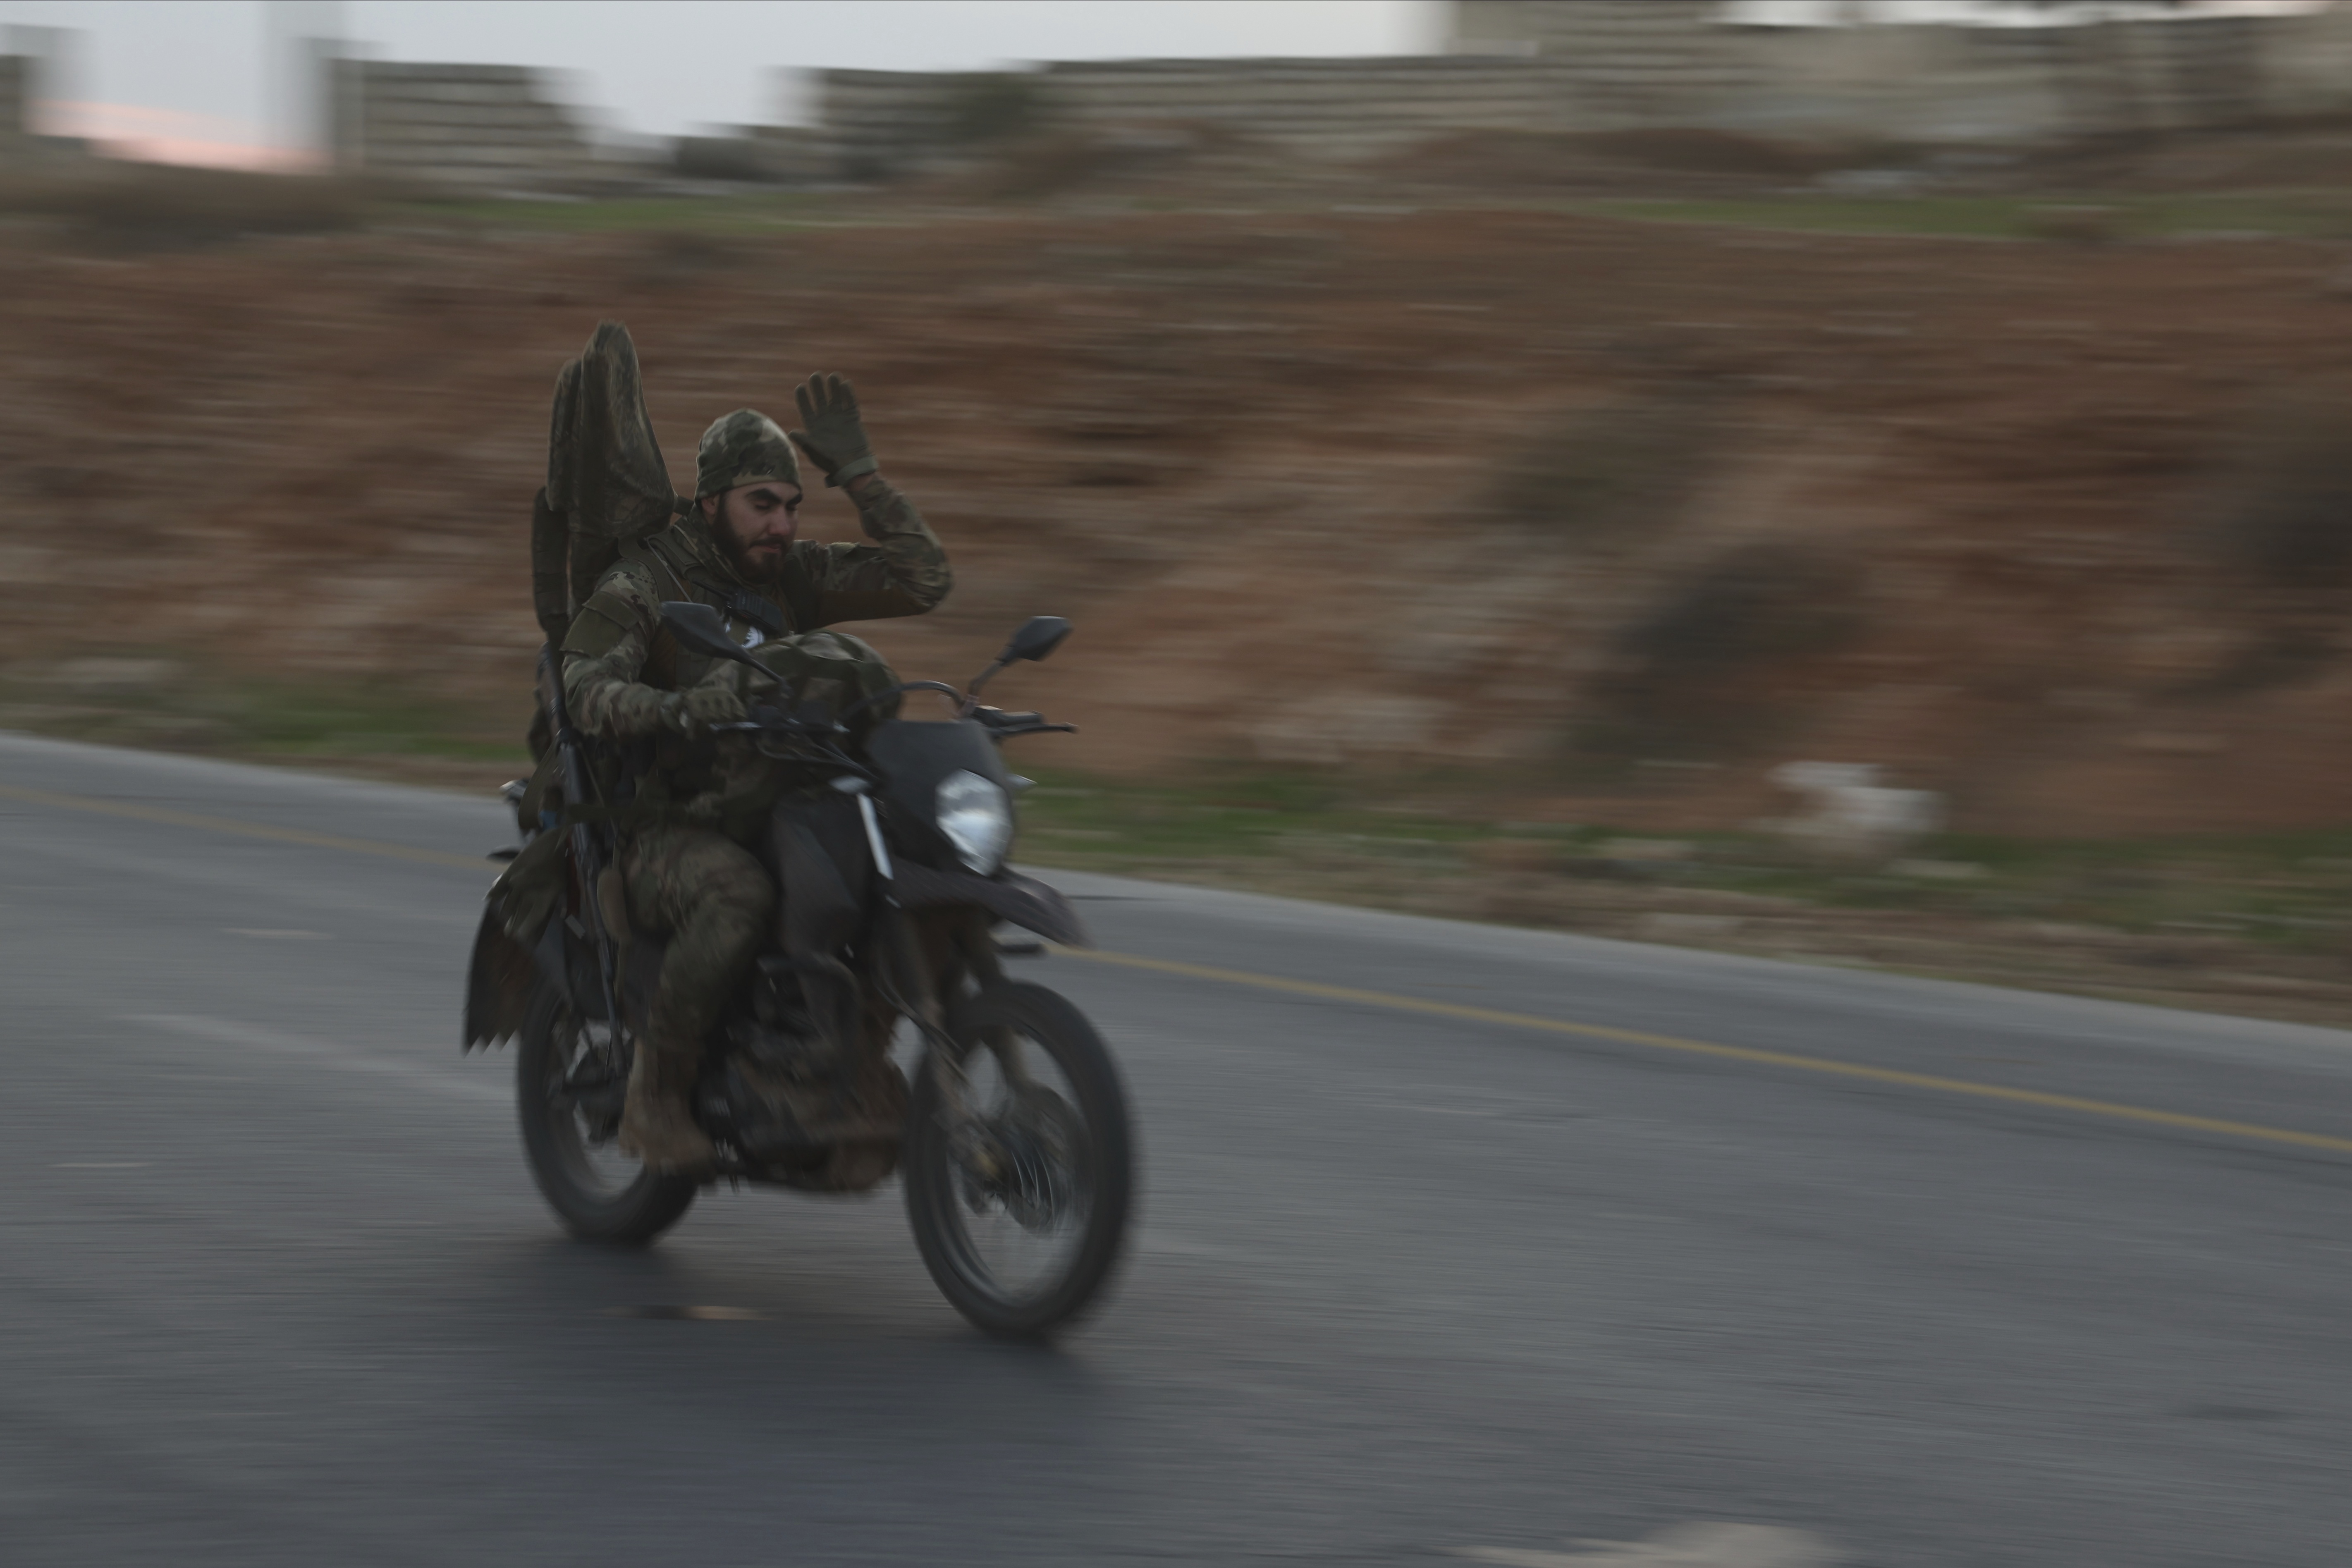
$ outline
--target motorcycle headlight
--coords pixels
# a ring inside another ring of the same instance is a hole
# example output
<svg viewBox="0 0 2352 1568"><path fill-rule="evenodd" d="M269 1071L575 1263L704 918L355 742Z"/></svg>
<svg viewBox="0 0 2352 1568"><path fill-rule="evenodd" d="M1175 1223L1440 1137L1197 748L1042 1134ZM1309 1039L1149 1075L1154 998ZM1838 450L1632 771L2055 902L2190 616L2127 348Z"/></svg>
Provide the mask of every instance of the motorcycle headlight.
<svg viewBox="0 0 2352 1568"><path fill-rule="evenodd" d="M992 875L1001 865L1013 837L1013 821L1010 804L1003 788L971 771L959 770L940 783L937 793L937 824L966 867L982 876Z"/></svg>

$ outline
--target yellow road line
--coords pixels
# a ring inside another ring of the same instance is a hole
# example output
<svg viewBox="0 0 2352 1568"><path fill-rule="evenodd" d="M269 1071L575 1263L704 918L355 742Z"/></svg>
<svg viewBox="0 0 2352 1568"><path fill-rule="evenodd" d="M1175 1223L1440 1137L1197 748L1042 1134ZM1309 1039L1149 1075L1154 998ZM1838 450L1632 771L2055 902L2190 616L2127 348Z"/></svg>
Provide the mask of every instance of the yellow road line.
<svg viewBox="0 0 2352 1568"><path fill-rule="evenodd" d="M2352 1153L2352 1139L1824 1058L1698 1040L1125 953L1057 947L1055 952L1086 961L1304 996L1477 1023L1635 1045L1654 1049L1825 1075L2337 1153ZM177 811L0 785L0 799L433 865L487 870L483 858Z"/></svg>
<svg viewBox="0 0 2352 1568"><path fill-rule="evenodd" d="M323 848L331 848L420 863L486 870L488 866L484 858L461 856L363 839L352 838L131 804L94 800L61 794L0 785L0 798L71 810Z"/></svg>
<svg viewBox="0 0 2352 1568"><path fill-rule="evenodd" d="M1130 954L1057 947L1056 953L1092 962L1330 1001L1369 1005L1444 1018L1631 1044L1653 1049L1832 1076L2175 1129L2341 1153L2352 1153L2352 1139L1873 1066L1792 1053L1719 1044L1619 1027L1584 1023Z"/></svg>

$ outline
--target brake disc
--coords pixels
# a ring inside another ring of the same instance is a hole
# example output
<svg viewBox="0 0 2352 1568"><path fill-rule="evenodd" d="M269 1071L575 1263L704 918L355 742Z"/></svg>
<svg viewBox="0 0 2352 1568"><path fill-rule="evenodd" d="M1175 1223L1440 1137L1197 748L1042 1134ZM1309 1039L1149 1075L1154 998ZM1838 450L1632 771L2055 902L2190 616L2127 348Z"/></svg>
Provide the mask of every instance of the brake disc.
<svg viewBox="0 0 2352 1568"><path fill-rule="evenodd" d="M1072 1207L1078 1192L1078 1153L1084 1143L1083 1122L1059 1094L1033 1085L995 1125L996 1138L1004 1151L1006 1166L998 1189L1007 1215L1024 1228L1034 1232L1055 1228Z"/></svg>

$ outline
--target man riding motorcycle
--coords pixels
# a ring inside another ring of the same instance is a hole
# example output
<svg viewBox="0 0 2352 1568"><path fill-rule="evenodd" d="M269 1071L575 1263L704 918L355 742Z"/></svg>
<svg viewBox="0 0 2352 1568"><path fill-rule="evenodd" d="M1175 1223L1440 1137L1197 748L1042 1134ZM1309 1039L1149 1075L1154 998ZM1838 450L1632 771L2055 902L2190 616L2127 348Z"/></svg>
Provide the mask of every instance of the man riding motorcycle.
<svg viewBox="0 0 2352 1568"><path fill-rule="evenodd" d="M563 692L580 731L612 743L636 782L619 861L630 927L668 937L630 1078L619 1143L655 1171L688 1173L708 1169L715 1154L688 1106L706 1037L747 971L775 914L778 892L751 846L760 819L726 810L725 760L709 737L709 727L746 717L740 668L685 649L660 625L661 603L697 600L724 613L730 632L748 647L812 633L835 623L924 614L944 600L953 583L943 548L910 503L881 479L851 386L839 376L813 376L795 392L803 426L787 434L758 411L741 408L713 422L699 442L695 507L665 531L628 544L581 608L562 645ZM803 492L796 448L852 499L870 543L822 544L796 538ZM821 880L821 833L783 847L788 878L804 865ZM826 939L786 931L788 946L816 952ZM788 910L787 927L812 918Z"/></svg>

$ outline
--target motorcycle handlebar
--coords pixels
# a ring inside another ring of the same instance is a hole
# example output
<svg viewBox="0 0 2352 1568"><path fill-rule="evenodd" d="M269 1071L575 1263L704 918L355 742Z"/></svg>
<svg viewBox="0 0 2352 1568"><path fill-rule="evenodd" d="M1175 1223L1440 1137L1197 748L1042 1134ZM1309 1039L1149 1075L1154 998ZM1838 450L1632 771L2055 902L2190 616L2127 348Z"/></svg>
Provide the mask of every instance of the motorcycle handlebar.
<svg viewBox="0 0 2352 1568"><path fill-rule="evenodd" d="M706 727L713 733L755 732L759 733L824 738L845 733L845 727L834 722L813 724L781 715L773 719L720 722Z"/></svg>
<svg viewBox="0 0 2352 1568"><path fill-rule="evenodd" d="M1038 711L1008 711L982 707L973 709L971 716L988 728L998 741L1024 735L1044 732L1076 732L1076 725L1046 722Z"/></svg>
<svg viewBox="0 0 2352 1568"><path fill-rule="evenodd" d="M940 681L908 682L867 698L845 711L841 721L813 721L798 719L773 709L754 709L766 716L709 725L709 732L776 735L824 742L849 733L845 719L881 697L907 691L932 690L957 697L964 696ZM1009 711L976 705L965 715L987 727L998 739L1037 732L1076 732L1074 725L1046 722L1041 713L1034 710Z"/></svg>

